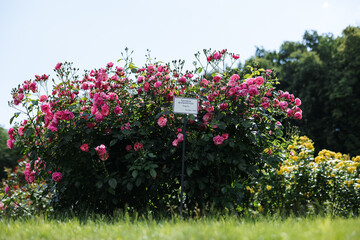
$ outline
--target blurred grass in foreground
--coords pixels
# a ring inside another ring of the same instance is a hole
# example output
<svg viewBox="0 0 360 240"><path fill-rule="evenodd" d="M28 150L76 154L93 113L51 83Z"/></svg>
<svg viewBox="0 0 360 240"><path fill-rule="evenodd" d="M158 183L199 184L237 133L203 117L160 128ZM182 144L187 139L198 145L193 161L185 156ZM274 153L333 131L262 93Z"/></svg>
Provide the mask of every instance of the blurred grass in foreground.
<svg viewBox="0 0 360 240"><path fill-rule="evenodd" d="M139 220L132 220L126 217L115 220L107 220L100 217L84 221L77 218L70 218L62 220L47 219L43 217L35 217L21 220L4 219L0 219L0 239L78 239L153 239L184 239L188 240L193 239L266 239L324 239L328 240L335 239L360 239L360 218L332 218L326 217L298 218L292 217L285 219L270 218L248 219L243 219L235 217L223 217L182 220L176 218L172 219L156 220L149 219Z"/></svg>

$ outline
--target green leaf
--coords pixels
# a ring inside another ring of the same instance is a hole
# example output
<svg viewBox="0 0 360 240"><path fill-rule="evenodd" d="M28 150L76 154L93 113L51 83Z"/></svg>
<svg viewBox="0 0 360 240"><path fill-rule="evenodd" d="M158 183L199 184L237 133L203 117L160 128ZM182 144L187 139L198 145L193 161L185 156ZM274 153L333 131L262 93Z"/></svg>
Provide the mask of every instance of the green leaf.
<svg viewBox="0 0 360 240"><path fill-rule="evenodd" d="M150 175L154 178L155 178L157 174L155 170L154 169L150 169Z"/></svg>
<svg viewBox="0 0 360 240"><path fill-rule="evenodd" d="M152 158L155 158L157 156L155 154L151 153L149 153L148 156Z"/></svg>
<svg viewBox="0 0 360 240"><path fill-rule="evenodd" d="M103 182L102 181L98 181L96 184L96 187L100 189L102 188L103 184Z"/></svg>
<svg viewBox="0 0 360 240"><path fill-rule="evenodd" d="M141 184L142 182L142 179L141 178L137 178L136 182L135 183L135 184L138 188Z"/></svg>
<svg viewBox="0 0 360 240"><path fill-rule="evenodd" d="M24 133L24 137L29 137L34 133L34 129L30 128L28 129L26 129Z"/></svg>
<svg viewBox="0 0 360 240"><path fill-rule="evenodd" d="M110 178L108 182L109 186L114 189L116 188L117 184L117 182L115 178Z"/></svg>
<svg viewBox="0 0 360 240"><path fill-rule="evenodd" d="M137 73L137 68L134 68L132 69L131 70L132 73Z"/></svg>
<svg viewBox="0 0 360 240"><path fill-rule="evenodd" d="M135 178L138 176L138 171L136 170L135 169L132 173L132 177Z"/></svg>
<svg viewBox="0 0 360 240"><path fill-rule="evenodd" d="M208 160L213 161L214 161L215 158L214 158L213 154L208 153L207 156Z"/></svg>
<svg viewBox="0 0 360 240"><path fill-rule="evenodd" d="M118 139L114 139L110 141L110 147L114 146L118 141Z"/></svg>
<svg viewBox="0 0 360 240"><path fill-rule="evenodd" d="M133 189L133 185L130 181L127 185L127 189L130 191Z"/></svg>
<svg viewBox="0 0 360 240"><path fill-rule="evenodd" d="M192 176L191 175L193 171L193 169L189 167L186 169L186 171L188 176Z"/></svg>

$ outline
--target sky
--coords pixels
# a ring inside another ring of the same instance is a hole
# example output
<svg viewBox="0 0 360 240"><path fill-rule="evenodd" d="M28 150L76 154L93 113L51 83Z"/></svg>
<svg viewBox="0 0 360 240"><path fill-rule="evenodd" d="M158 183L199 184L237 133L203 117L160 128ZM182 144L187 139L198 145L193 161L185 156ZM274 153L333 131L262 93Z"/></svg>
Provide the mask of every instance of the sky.
<svg viewBox="0 0 360 240"><path fill-rule="evenodd" d="M343 29L349 26L360 26L360 0L247 0L126 0L63 0L59 1L49 0L0 0L0 126L7 129L11 127L9 120L17 110L10 108L7 103L12 99L10 90L27 80L34 79L34 75L50 74L50 78L56 78L53 69L58 62L73 62L75 67L86 69L105 67L108 62L117 62L126 47L134 51L133 58L136 65L140 66L145 63L146 49L151 49L151 55L164 62L168 62L174 59L184 59L189 67L194 60L194 53L210 48L216 50L227 49L231 52L239 53L242 62L255 54L256 46L278 51L283 41L301 41L305 30L315 30L320 34L331 33L339 37Z"/></svg>

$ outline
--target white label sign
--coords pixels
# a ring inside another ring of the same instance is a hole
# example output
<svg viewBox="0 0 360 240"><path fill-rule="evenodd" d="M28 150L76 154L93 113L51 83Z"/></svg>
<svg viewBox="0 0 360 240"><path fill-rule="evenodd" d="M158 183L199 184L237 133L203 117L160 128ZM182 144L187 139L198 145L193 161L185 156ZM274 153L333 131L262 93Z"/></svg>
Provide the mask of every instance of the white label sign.
<svg viewBox="0 0 360 240"><path fill-rule="evenodd" d="M186 98L174 97L173 106L173 111L174 113L193 114L198 114L198 99L192 98Z"/></svg>

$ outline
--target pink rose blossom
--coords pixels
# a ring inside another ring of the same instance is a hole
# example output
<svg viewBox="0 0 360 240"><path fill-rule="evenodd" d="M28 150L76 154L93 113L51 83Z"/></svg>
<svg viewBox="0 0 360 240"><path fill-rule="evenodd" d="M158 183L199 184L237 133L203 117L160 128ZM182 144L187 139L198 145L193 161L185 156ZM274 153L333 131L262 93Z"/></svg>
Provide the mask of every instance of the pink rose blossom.
<svg viewBox="0 0 360 240"><path fill-rule="evenodd" d="M134 146L134 150L137 151L138 151L143 148L143 144L141 143L135 143Z"/></svg>
<svg viewBox="0 0 360 240"><path fill-rule="evenodd" d="M183 134L182 133L178 133L177 138L178 142L182 142L183 140Z"/></svg>
<svg viewBox="0 0 360 240"><path fill-rule="evenodd" d="M148 92L150 89L150 84L147 82L145 82L143 86L145 92Z"/></svg>
<svg viewBox="0 0 360 240"><path fill-rule="evenodd" d="M213 141L215 145L219 145L223 144L224 139L225 141L224 137L223 137L219 135L218 135L214 137L213 140Z"/></svg>
<svg viewBox="0 0 360 240"><path fill-rule="evenodd" d="M297 112L294 114L294 118L298 120L301 120L302 118L302 113L301 112Z"/></svg>
<svg viewBox="0 0 360 240"><path fill-rule="evenodd" d="M159 121L157 122L160 127L165 127L167 122L167 119L163 117L161 117L157 120Z"/></svg>
<svg viewBox="0 0 360 240"><path fill-rule="evenodd" d="M127 145L125 148L128 153L131 149L132 151L132 145Z"/></svg>
<svg viewBox="0 0 360 240"><path fill-rule="evenodd" d="M263 84L264 82L264 81L263 77L260 76L256 78L254 82L255 82L255 84L259 86Z"/></svg>
<svg viewBox="0 0 360 240"><path fill-rule="evenodd" d="M7 194L9 190L9 186L6 186L4 190L5 194Z"/></svg>
<svg viewBox="0 0 360 240"><path fill-rule="evenodd" d="M178 139L175 139L172 143L172 145L176 147L176 145L177 147L179 143Z"/></svg>
<svg viewBox="0 0 360 240"><path fill-rule="evenodd" d="M7 142L7 146L10 150L11 149L15 146L14 145L15 140L13 139L8 139Z"/></svg>
<svg viewBox="0 0 360 240"><path fill-rule="evenodd" d="M259 94L259 92L256 85L251 85L250 87L249 85L249 88L248 92L250 96L255 96Z"/></svg>
<svg viewBox="0 0 360 240"><path fill-rule="evenodd" d="M48 98L48 96L46 95L41 95L40 98L40 102L45 102Z"/></svg>
<svg viewBox="0 0 360 240"><path fill-rule="evenodd" d="M24 127L19 127L18 132L19 135L22 136L24 135Z"/></svg>
<svg viewBox="0 0 360 240"><path fill-rule="evenodd" d="M296 106L300 106L302 102L300 102L302 101L298 98L295 99Z"/></svg>
<svg viewBox="0 0 360 240"><path fill-rule="evenodd" d="M89 148L88 144L84 144L80 146L81 151L86 152L90 151L89 150Z"/></svg>
<svg viewBox="0 0 360 240"><path fill-rule="evenodd" d="M107 65L107 68L109 68L113 67L113 63L111 62L110 61Z"/></svg>
<svg viewBox="0 0 360 240"><path fill-rule="evenodd" d="M200 82L200 86L202 87L206 87L209 83L209 81L205 79L202 79Z"/></svg>
<svg viewBox="0 0 360 240"><path fill-rule="evenodd" d="M288 102L284 101L282 101L279 103L279 107L284 110L287 109L288 105Z"/></svg>
<svg viewBox="0 0 360 240"><path fill-rule="evenodd" d="M44 113L46 113L50 111L50 105L48 103L44 103L46 104L41 105L41 111Z"/></svg>
<svg viewBox="0 0 360 240"><path fill-rule="evenodd" d="M240 56L238 55L233 54L232 57L235 59L239 59Z"/></svg>
<svg viewBox="0 0 360 240"><path fill-rule="evenodd" d="M53 132L57 132L58 131L57 127L53 125L49 125L47 128L51 131Z"/></svg>
<svg viewBox="0 0 360 240"><path fill-rule="evenodd" d="M215 52L213 56L214 59L217 60L221 59L221 55L222 56L220 52Z"/></svg>
<svg viewBox="0 0 360 240"><path fill-rule="evenodd" d="M95 149L100 159L104 161L108 159L109 156L106 150L106 146L102 144L98 146Z"/></svg>
<svg viewBox="0 0 360 240"><path fill-rule="evenodd" d="M221 79L221 77L217 75L216 74L213 78L213 82L215 83L219 83Z"/></svg>
<svg viewBox="0 0 360 240"><path fill-rule="evenodd" d="M226 111L228 107L228 104L226 102L221 104L220 103L219 107L221 111Z"/></svg>
<svg viewBox="0 0 360 240"><path fill-rule="evenodd" d="M108 105L104 104L101 108L101 114L104 116L108 116L109 114L110 107Z"/></svg>
<svg viewBox="0 0 360 240"><path fill-rule="evenodd" d="M145 79L145 77L143 76L139 76L137 79L137 83L139 84L143 82Z"/></svg>
<svg viewBox="0 0 360 240"><path fill-rule="evenodd" d="M61 63L57 63L55 67L55 70L59 70L60 69L62 64Z"/></svg>
<svg viewBox="0 0 360 240"><path fill-rule="evenodd" d="M182 83L186 83L186 78L187 77L183 76L179 78L178 82L184 84Z"/></svg>
<svg viewBox="0 0 360 240"><path fill-rule="evenodd" d="M114 110L114 113L117 114L121 114L122 112L122 108L118 106L116 106Z"/></svg>
<svg viewBox="0 0 360 240"><path fill-rule="evenodd" d="M240 78L238 74L233 74L230 78L231 81L235 81L235 82L239 80Z"/></svg>
<svg viewBox="0 0 360 240"><path fill-rule="evenodd" d="M224 140L228 139L229 135L230 134L225 133L223 135L222 133L222 138L223 136Z"/></svg>
<svg viewBox="0 0 360 240"><path fill-rule="evenodd" d="M288 108L287 111L287 117L292 117L294 113L294 111L292 109Z"/></svg>
<svg viewBox="0 0 360 240"><path fill-rule="evenodd" d="M52 178L55 182L59 182L62 178L62 174L59 172L56 172L52 173Z"/></svg>
<svg viewBox="0 0 360 240"><path fill-rule="evenodd" d="M162 84L162 82L161 81L157 81L154 85L155 88L159 88Z"/></svg>

